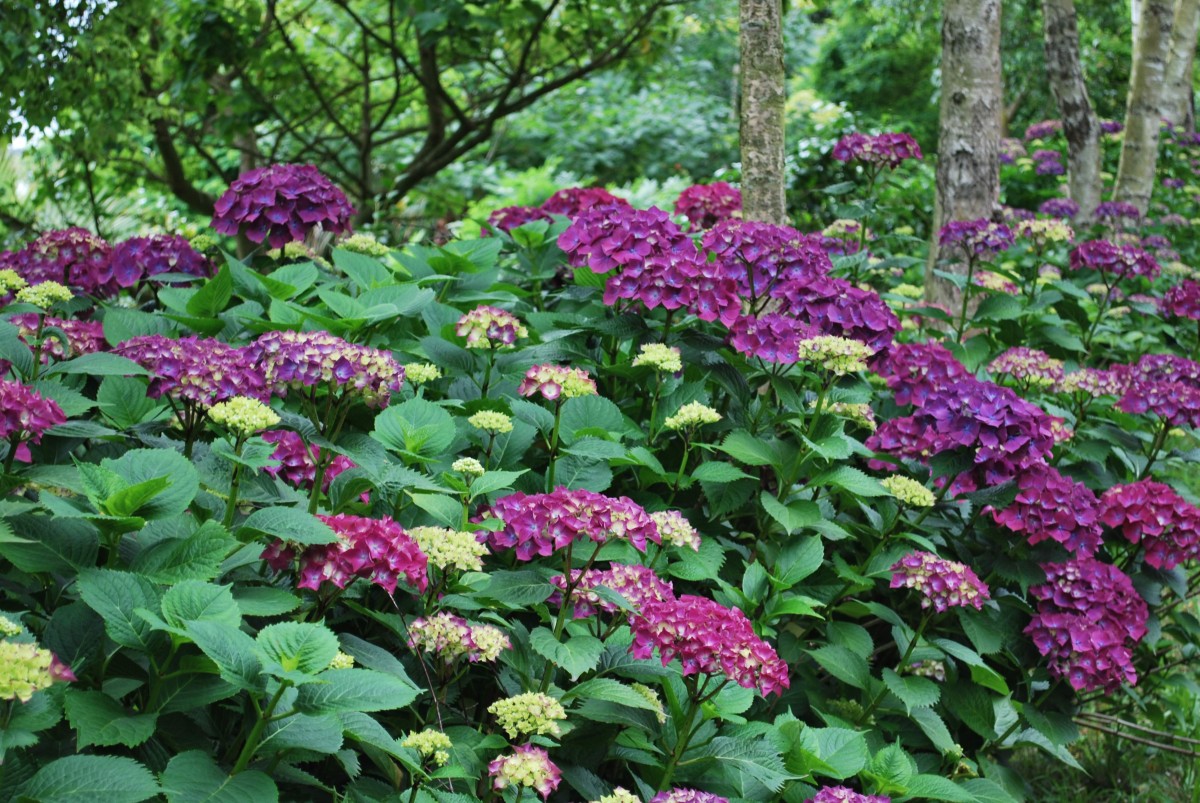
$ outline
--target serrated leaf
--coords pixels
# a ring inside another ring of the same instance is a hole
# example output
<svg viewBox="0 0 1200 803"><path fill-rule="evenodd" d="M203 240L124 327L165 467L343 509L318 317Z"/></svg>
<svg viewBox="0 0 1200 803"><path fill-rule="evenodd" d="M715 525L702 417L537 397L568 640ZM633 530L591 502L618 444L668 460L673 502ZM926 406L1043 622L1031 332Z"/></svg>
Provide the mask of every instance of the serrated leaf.
<svg viewBox="0 0 1200 803"><path fill-rule="evenodd" d="M393 675L366 669L336 669L323 672L317 676L319 683L310 683L299 688L296 703L296 710L309 713L336 713L356 711L363 712L394 710L407 707L418 695L418 690L408 683Z"/></svg>
<svg viewBox="0 0 1200 803"><path fill-rule="evenodd" d="M102 692L81 690L72 688L65 691L64 704L67 719L76 732L77 750L90 746L110 746L119 745L134 747L143 743L153 735L158 715L147 713L132 715L118 702Z"/></svg>
<svg viewBox="0 0 1200 803"><path fill-rule="evenodd" d="M891 496L890 492L875 479L867 475L859 469L849 466L838 466L838 467L820 474L810 480L807 486L814 487L830 486L840 488L860 497L868 497Z"/></svg>
<svg viewBox="0 0 1200 803"><path fill-rule="evenodd" d="M221 562L238 544L218 522L209 521L187 536L159 541L142 550L130 565L133 571L155 583L171 585L186 580L211 580L219 575Z"/></svg>
<svg viewBox="0 0 1200 803"><path fill-rule="evenodd" d="M712 760L728 774L734 777L742 797L746 797L758 786L764 787L772 793L778 793L786 782L796 777L788 772L777 749L764 739L742 739L720 736L715 738L697 754Z"/></svg>
<svg viewBox="0 0 1200 803"><path fill-rule="evenodd" d="M287 542L305 546L327 544L336 542L337 536L329 526L305 510L292 507L277 506L257 510L244 521L238 531L240 540L247 541L254 532L281 539Z"/></svg>
<svg viewBox="0 0 1200 803"><path fill-rule="evenodd" d="M419 460L428 461L439 458L454 440L456 430L452 417L443 407L418 397L396 405L390 405L376 417L371 436L390 449Z"/></svg>
<svg viewBox="0 0 1200 803"><path fill-rule="evenodd" d="M611 678L593 678L573 687L561 700L565 703L574 699L587 700L601 700L633 708L651 711L661 710L654 703L628 685Z"/></svg>
<svg viewBox="0 0 1200 803"><path fill-rule="evenodd" d="M567 399L562 405L560 431L566 444L570 445L576 442L578 432L591 429L607 432L621 432L624 428L624 418L616 404L601 396L591 395Z"/></svg>
<svg viewBox="0 0 1200 803"><path fill-rule="evenodd" d="M27 782L18 789L17 799L61 803L95 803L99 800L109 803L139 803L157 795L160 790L154 776L140 763L130 758L112 756L76 755L62 758L45 765Z"/></svg>
<svg viewBox="0 0 1200 803"><path fill-rule="evenodd" d="M592 636L579 634L559 640L548 628L540 627L530 632L530 645L534 651L568 673L572 680L576 680L580 675L595 669L604 650L603 642Z"/></svg>
<svg viewBox="0 0 1200 803"><path fill-rule="evenodd" d="M125 452L119 459L105 459L100 462L102 467L119 475L131 487L152 479L167 478L170 485L139 506L138 515L148 520L167 519L184 513L199 491L199 478L193 463L172 449L135 449Z"/></svg>
<svg viewBox="0 0 1200 803"><path fill-rule="evenodd" d="M690 473L693 480L707 482L716 484L727 483L740 479L751 478L750 475L730 463L719 461L710 461L701 464Z"/></svg>
<svg viewBox="0 0 1200 803"><path fill-rule="evenodd" d="M921 774L910 778L907 784L907 792L909 796L942 801L951 801L955 803L974 803L974 797L966 789L943 777L925 774Z"/></svg>
<svg viewBox="0 0 1200 803"><path fill-rule="evenodd" d="M256 692L261 686L262 665L256 653L256 645L253 639L238 628L218 622L196 621L188 624L187 633L205 655L215 664L222 679L238 688Z"/></svg>
<svg viewBox="0 0 1200 803"><path fill-rule="evenodd" d="M116 354L105 352L94 352L55 364L45 372L47 376L66 374L85 374L89 376L144 376L148 374L147 370L134 361Z"/></svg>
<svg viewBox="0 0 1200 803"><path fill-rule="evenodd" d="M222 265L217 274L206 281L187 301L186 310L189 315L202 318L214 318L225 309L232 297L233 291L233 280L229 265Z"/></svg>
<svg viewBox="0 0 1200 803"><path fill-rule="evenodd" d="M773 448L769 444L747 432L739 430L729 433L718 448L740 462L755 466L774 466L778 461L778 456Z"/></svg>
<svg viewBox="0 0 1200 803"><path fill-rule="evenodd" d="M775 561L774 575L779 587L785 590L793 587L817 571L824 561L824 545L820 537L812 537L793 539L781 552Z"/></svg>
<svg viewBox="0 0 1200 803"><path fill-rule="evenodd" d="M327 668L337 653L338 645L336 636L326 626L312 623L284 622L267 626L261 630L255 640L258 656L267 672L291 676L291 672L303 675L313 675Z"/></svg>
<svg viewBox="0 0 1200 803"><path fill-rule="evenodd" d="M193 750L174 756L167 765L161 776L163 791L169 803L277 803L279 796L274 782L269 776L254 770L244 771L232 776L218 766L212 757L201 751Z"/></svg>
<svg viewBox="0 0 1200 803"><path fill-rule="evenodd" d="M905 706L910 714L914 708L925 708L935 705L940 698L940 690L937 684L928 678L913 676L902 676L889 668L885 668L882 673L882 679L887 687Z"/></svg>
<svg viewBox="0 0 1200 803"><path fill-rule="evenodd" d="M549 598L555 589L544 576L530 570L508 571L491 572L489 585L479 593L487 598L512 607L523 608L542 602Z"/></svg>
<svg viewBox="0 0 1200 803"><path fill-rule="evenodd" d="M870 675L869 667L865 659L861 656L840 645L831 644L807 652L815 661L832 676L858 689L865 689L869 681Z"/></svg>
<svg viewBox="0 0 1200 803"><path fill-rule="evenodd" d="M159 610L159 590L146 579L131 573L107 569L90 569L81 573L77 579L77 586L82 600L104 620L106 632L113 641L122 646L138 649L150 653L162 639L161 634L154 633L151 625L135 613L136 609Z"/></svg>
<svg viewBox="0 0 1200 803"><path fill-rule="evenodd" d="M197 580L187 580L174 585L165 592L161 604L163 617L166 623L176 628L185 629L191 621L209 621L221 623L236 627L241 624L241 613L233 597L230 586L220 586Z"/></svg>

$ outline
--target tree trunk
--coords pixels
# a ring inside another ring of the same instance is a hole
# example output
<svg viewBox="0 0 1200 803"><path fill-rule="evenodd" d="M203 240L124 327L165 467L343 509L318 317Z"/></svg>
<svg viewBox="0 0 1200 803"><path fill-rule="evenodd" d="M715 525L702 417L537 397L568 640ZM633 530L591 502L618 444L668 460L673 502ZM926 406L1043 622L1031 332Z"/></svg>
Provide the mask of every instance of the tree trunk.
<svg viewBox="0 0 1200 803"><path fill-rule="evenodd" d="M1001 117L1003 112L1000 52L1000 0L945 0L943 7L942 46L942 75L939 144L933 242L930 249L930 269L938 263L937 231L948 221L990 218L998 202L999 182L998 154ZM962 296L952 283L935 277L932 269L927 271L927 296L931 302L954 306Z"/></svg>
<svg viewBox="0 0 1200 803"><path fill-rule="evenodd" d="M1200 28L1200 0L1179 0L1175 13L1164 90L1165 96L1163 105L1164 117L1177 126L1182 126L1189 134L1196 131L1193 96L1193 68L1198 32Z"/></svg>
<svg viewBox="0 0 1200 803"><path fill-rule="evenodd" d="M1135 43L1127 104L1124 138L1113 199L1134 204L1143 215L1147 211L1154 183L1161 119L1163 115L1163 86L1172 33L1175 4L1169 0L1142 0L1142 11L1139 26L1139 37Z"/></svg>
<svg viewBox="0 0 1200 803"><path fill-rule="evenodd" d="M1144 4L1144 0L1130 0L1130 12L1132 35L1132 42L1137 43L1140 32L1140 26L1142 15L1142 9Z"/></svg>
<svg viewBox="0 0 1200 803"><path fill-rule="evenodd" d="M1089 222L1101 196L1102 149L1100 143L1101 127L1089 99L1079 56L1079 39L1073 0L1043 0L1045 53L1047 75L1057 102L1067 141L1070 197L1079 205L1078 222Z"/></svg>
<svg viewBox="0 0 1200 803"><path fill-rule="evenodd" d="M786 223L784 155L784 109L786 97L782 29L782 0L740 0L740 69L742 92L740 123L740 141L742 174L743 218L777 224Z"/></svg>

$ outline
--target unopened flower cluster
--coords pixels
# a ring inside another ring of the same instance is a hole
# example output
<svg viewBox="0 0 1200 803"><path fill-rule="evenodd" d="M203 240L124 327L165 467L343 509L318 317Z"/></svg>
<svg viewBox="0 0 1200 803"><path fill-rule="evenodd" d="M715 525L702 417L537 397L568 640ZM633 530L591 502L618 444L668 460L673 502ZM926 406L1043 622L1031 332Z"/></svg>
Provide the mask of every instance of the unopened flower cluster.
<svg viewBox="0 0 1200 803"><path fill-rule="evenodd" d="M206 408L236 396L246 396L267 402L270 395L262 374L248 350L232 346L215 339L191 337L172 339L159 334L133 337L115 348L114 352L139 364L152 375L147 392L152 399L165 396Z"/></svg>
<svg viewBox="0 0 1200 803"><path fill-rule="evenodd" d="M1101 519L1106 526L1117 529L1129 542L1142 545L1145 563L1155 568L1169 571L1182 562L1200 557L1200 511L1181 497L1167 485L1149 480L1144 480L1126 485L1115 485L1101 496Z"/></svg>
<svg viewBox="0 0 1200 803"><path fill-rule="evenodd" d="M452 569L459 571L478 571L482 569L482 559L489 553L486 544L479 542L473 533L465 532L430 526L409 527L407 532L427 557L429 564L443 572Z"/></svg>
<svg viewBox="0 0 1200 803"><path fill-rule="evenodd" d="M210 407L207 414L213 422L238 435L245 437L278 424L281 420L278 414L261 401L245 396L236 396Z"/></svg>
<svg viewBox="0 0 1200 803"><path fill-rule="evenodd" d="M740 191L722 180L705 185L693 185L683 190L675 201L673 213L686 217L693 230L710 228L720 222L735 217L742 209L742 197Z"/></svg>
<svg viewBox="0 0 1200 803"><path fill-rule="evenodd" d="M815 337L803 339L798 342L798 361L813 363L821 369L839 376L866 370L868 359L873 355L875 350L859 340L835 336L822 335Z"/></svg>
<svg viewBox="0 0 1200 803"><path fill-rule="evenodd" d="M636 659L649 659L657 649L664 666L674 659L680 660L682 674L723 675L744 688L756 688L764 695L780 693L790 685L788 669L772 647L756 635L750 622L740 610L727 608L712 600L690 595L684 595L678 598L644 604L639 612L629 618L634 640L630 649Z"/></svg>
<svg viewBox="0 0 1200 803"><path fill-rule="evenodd" d="M826 405L824 409L825 412L843 417L873 432L878 428L874 412L870 405L866 403L833 402ZM810 403L810 409L815 409L818 401L814 398Z"/></svg>
<svg viewBox="0 0 1200 803"><path fill-rule="evenodd" d="M664 425L667 429L680 430L719 422L722 417L716 410L699 402L691 402L684 405L674 414L665 419Z"/></svg>
<svg viewBox="0 0 1200 803"><path fill-rule="evenodd" d="M490 625L468 623L465 619L449 612L443 611L429 617L414 620L409 627L409 647L435 654L447 665L465 656L469 662L494 662L503 650L512 647L509 639L500 629Z"/></svg>
<svg viewBox="0 0 1200 803"><path fill-rule="evenodd" d="M296 548L279 539L266 548L262 557L276 571L290 570L298 557L299 563L297 587L318 591L326 583L343 589L356 579L363 578L394 595L399 580L403 579L411 586L423 591L428 585L426 556L402 528L389 517L373 519L345 514L332 516L318 515L319 519L329 525L338 538L334 543L308 546L297 555Z"/></svg>
<svg viewBox="0 0 1200 803"><path fill-rule="evenodd" d="M401 747L414 750L420 754L422 758L439 767L446 765L450 759L450 751L453 745L449 737L441 731L431 729L427 729L422 731L409 733L400 743Z"/></svg>
<svg viewBox="0 0 1200 803"><path fill-rule="evenodd" d="M431 363L408 363L403 366L405 379L414 386L419 386L436 380L442 378L443 374L439 367Z"/></svg>
<svg viewBox="0 0 1200 803"><path fill-rule="evenodd" d="M76 680L71 668L60 662L54 654L30 642L19 642L7 640L0 641L0 700L18 700L23 703L28 702L36 692L48 688L58 681L72 681Z"/></svg>
<svg viewBox="0 0 1200 803"><path fill-rule="evenodd" d="M337 247L347 251L371 257L378 260L385 258L390 254L390 248L369 234L357 233L343 239L337 243Z"/></svg>
<svg viewBox="0 0 1200 803"><path fill-rule="evenodd" d="M1031 546L1050 539L1059 543L1073 554L1084 557L1093 555L1101 543L1100 504L1094 493L1082 484L1062 475L1054 467L1037 464L1022 472L1017 480L1019 491L1013 503L1001 511L992 510L992 517L999 524L1015 532L1025 534Z"/></svg>
<svg viewBox="0 0 1200 803"><path fill-rule="evenodd" d="M892 566L891 588L911 588L922 592L921 608L932 608L940 614L950 608L971 606L981 610L985 601L990 598L989 589L977 576L972 569L964 564L943 559L929 552L916 551L901 559Z"/></svg>
<svg viewBox="0 0 1200 803"><path fill-rule="evenodd" d="M547 557L575 542L589 540L598 544L613 539L626 541L644 553L648 541L661 542L656 525L643 508L626 497L614 498L583 489L571 490L561 487L550 493L530 495L519 492L498 499L490 508L490 515L504 522L503 529L485 534L493 550L514 549L518 560L528 561L539 555Z"/></svg>
<svg viewBox="0 0 1200 803"><path fill-rule="evenodd" d="M696 551L700 549L701 539L699 534L687 519L680 512L673 510L655 512L650 514L658 529L662 544L689 548Z"/></svg>
<svg viewBox="0 0 1200 803"><path fill-rule="evenodd" d="M922 484L908 477L901 475L893 475L879 481L897 500L911 508L923 508L932 507L936 501L935 494Z"/></svg>
<svg viewBox="0 0 1200 803"><path fill-rule="evenodd" d="M548 798L561 782L561 774L558 768L550 759L546 750L530 744L514 747L512 754L500 756L488 764L488 771L493 780L493 789L502 790L510 786L521 788L531 788L544 798Z"/></svg>
<svg viewBox="0 0 1200 803"><path fill-rule="evenodd" d="M287 390L322 385L360 396L367 405L373 407L386 407L393 392L398 392L404 380L404 369L388 352L348 342L325 331L299 332L284 330L264 333L247 349L253 364L262 364L266 383L275 392L285 396Z"/></svg>
<svg viewBox="0 0 1200 803"><path fill-rule="evenodd" d="M992 374L1007 374L1031 387L1046 388L1060 383L1064 375L1064 365L1062 361L1054 358L1040 350L1020 346L1010 348L997 357L989 364L988 369Z"/></svg>
<svg viewBox="0 0 1200 803"><path fill-rule="evenodd" d="M1047 657L1051 676L1065 678L1076 691L1104 690L1113 692L1123 683L1136 684L1137 676L1132 657L1132 648L1146 633L1148 609L1127 576L1116 567L1090 558L1084 558L1060 564L1044 564L1048 583L1030 588L1030 595L1039 601L1035 615L1025 630L1041 654Z"/></svg>
<svg viewBox="0 0 1200 803"><path fill-rule="evenodd" d="M633 367L647 366L664 373L677 373L683 369L680 349L658 343L650 343L641 346L638 354L632 362Z"/></svg>
<svg viewBox="0 0 1200 803"><path fill-rule="evenodd" d="M519 395L530 397L539 394L548 401L555 401L561 398L566 399L589 395L596 395L597 391L595 382L585 370L550 364L543 364L530 367L518 388Z"/></svg>
<svg viewBox="0 0 1200 803"><path fill-rule="evenodd" d="M513 428L512 417L497 411L484 410L471 415L467 420L470 425L490 434L501 434L511 432Z"/></svg>
<svg viewBox="0 0 1200 803"><path fill-rule="evenodd" d="M489 305L481 305L463 315L456 324L455 331L457 336L467 338L466 348L498 348L512 346L518 338L528 337L528 330L513 313Z"/></svg>
<svg viewBox="0 0 1200 803"><path fill-rule="evenodd" d="M342 191L312 165L276 164L243 172L215 202L212 226L219 233L234 237L240 232L255 243L268 242L272 248L281 248L289 242L303 241L314 227L320 226L323 231L337 234L348 233L355 210Z"/></svg>
<svg viewBox="0 0 1200 803"><path fill-rule="evenodd" d="M488 708L488 712L494 716L497 723L510 739L516 739L522 736L560 735L559 722L566 719L566 713L559 700L542 693L530 692L498 700Z"/></svg>
<svg viewBox="0 0 1200 803"><path fill-rule="evenodd" d="M452 470L463 474L469 477L478 477L486 473L486 469L478 459L470 457L464 457L455 460L451 466Z"/></svg>

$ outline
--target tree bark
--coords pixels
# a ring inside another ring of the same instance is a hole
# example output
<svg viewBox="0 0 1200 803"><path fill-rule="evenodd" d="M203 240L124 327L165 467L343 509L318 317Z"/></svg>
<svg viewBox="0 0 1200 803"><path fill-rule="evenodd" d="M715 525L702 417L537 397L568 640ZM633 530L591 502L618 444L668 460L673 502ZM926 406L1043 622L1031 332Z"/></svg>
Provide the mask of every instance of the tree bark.
<svg viewBox="0 0 1200 803"><path fill-rule="evenodd" d="M996 208L999 190L999 145L1001 118L1003 111L1000 53L1000 0L945 0L943 7L942 45L942 76L937 187L934 221L934 237L930 250L929 268L938 261L937 232L947 221L989 218ZM954 306L961 297L952 283L935 277L932 269L927 271L927 296L930 302Z"/></svg>
<svg viewBox="0 0 1200 803"><path fill-rule="evenodd" d="M741 54L740 59L741 91L740 142L742 173L743 218L781 225L786 222L784 154L784 111L786 96L782 28L782 0L741 0L739 17Z"/></svg>
<svg viewBox="0 0 1200 803"><path fill-rule="evenodd" d="M1090 102L1079 56L1079 39L1073 0L1043 0L1044 38L1047 75L1057 102L1067 141L1070 196L1080 207L1077 221L1089 222L1101 196L1102 149L1100 143L1101 130L1099 121Z"/></svg>
<svg viewBox="0 0 1200 803"><path fill-rule="evenodd" d="M1142 0L1142 12L1138 27L1139 35L1135 43L1126 112L1124 139L1114 193L1115 200L1134 204L1143 215L1147 211L1153 188L1164 96L1163 87L1174 19L1174 3L1169 0Z"/></svg>
<svg viewBox="0 0 1200 803"><path fill-rule="evenodd" d="M1163 105L1164 117L1177 126L1182 126L1189 134L1196 131L1194 103L1193 69L1198 30L1200 26L1200 0L1178 0L1174 18L1164 89L1165 97Z"/></svg>

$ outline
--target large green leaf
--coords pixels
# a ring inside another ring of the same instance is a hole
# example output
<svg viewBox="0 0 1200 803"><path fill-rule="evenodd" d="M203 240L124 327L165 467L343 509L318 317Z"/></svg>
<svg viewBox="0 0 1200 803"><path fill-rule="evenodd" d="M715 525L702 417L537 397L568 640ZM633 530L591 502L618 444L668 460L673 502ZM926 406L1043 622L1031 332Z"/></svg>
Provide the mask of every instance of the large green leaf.
<svg viewBox="0 0 1200 803"><path fill-rule="evenodd" d="M306 546L333 543L337 541L337 536L329 526L305 510L291 507L277 506L260 509L254 512L241 524L238 533L244 542L253 534L258 533L277 538L292 543Z"/></svg>
<svg viewBox="0 0 1200 803"><path fill-rule="evenodd" d="M230 585L220 586L197 580L188 580L179 583L168 589L164 595L161 603L163 618L172 627L186 629L189 623L197 621L209 621L222 623L235 627L241 624L241 614L232 594Z"/></svg>
<svg viewBox="0 0 1200 803"><path fill-rule="evenodd" d="M108 569L90 569L78 575L77 586L82 600L104 620L106 632L117 644L151 653L163 642L162 634L153 633L153 626L134 611L141 609L158 612L160 604L159 590L145 578L132 573Z"/></svg>
<svg viewBox="0 0 1200 803"><path fill-rule="evenodd" d="M443 407L418 397L397 405L391 405L376 417L374 429L370 435L390 449L426 461L440 458L454 440L456 430L452 417Z"/></svg>
<svg viewBox="0 0 1200 803"><path fill-rule="evenodd" d="M300 687L296 702L297 710L308 713L337 713L354 711L365 712L392 710L404 708L417 698L418 690L410 684L391 674L365 669L330 669L317 676L319 682Z"/></svg>
<svg viewBox="0 0 1200 803"><path fill-rule="evenodd" d="M110 746L119 745L134 747L144 742L152 736L155 730L157 715L152 713L131 714L117 701L102 692L69 688L65 693L65 712L71 726L76 730L77 750L90 746Z"/></svg>
<svg viewBox="0 0 1200 803"><path fill-rule="evenodd" d="M45 765L27 782L18 789L17 801L35 801L41 803L139 803L159 794L159 787L153 775L140 763L130 758L113 756L75 755L58 759Z"/></svg>
<svg viewBox="0 0 1200 803"><path fill-rule="evenodd" d="M269 776L257 771L244 771L232 776L218 766L212 757L198 749L173 756L161 776L163 791L169 803L274 803L278 801L278 791L273 780Z"/></svg>
<svg viewBox="0 0 1200 803"><path fill-rule="evenodd" d="M133 571L155 583L172 584L187 580L211 580L219 575L222 561L238 544L218 522L208 521L187 536L164 539L156 542L140 551L130 566Z"/></svg>
<svg viewBox="0 0 1200 803"><path fill-rule="evenodd" d="M593 636L578 634L569 637L557 638L548 628L540 627L533 630L530 635L530 645L534 651L568 673L573 681L581 675L596 668L604 648L603 642Z"/></svg>
<svg viewBox="0 0 1200 803"><path fill-rule="evenodd" d="M260 660L268 673L284 677L314 675L328 667L338 651L337 637L324 625L296 622L284 622L267 626L261 630L255 640Z"/></svg>
<svg viewBox="0 0 1200 803"><path fill-rule="evenodd" d="M200 649L216 666L221 678L232 685L245 690L258 691L262 685L261 681L262 665L256 653L256 645L253 639L238 628L227 623L208 621L195 621L188 624L187 633Z"/></svg>
<svg viewBox="0 0 1200 803"><path fill-rule="evenodd" d="M902 676L889 668L884 668L882 675L882 679L889 690L899 698L909 712L916 708L925 708L935 705L940 698L940 688L935 682L927 678L915 676Z"/></svg>
<svg viewBox="0 0 1200 803"><path fill-rule="evenodd" d="M176 451L168 449L135 449L127 452L117 459L106 459L100 462L102 467L116 473L130 486L159 478L168 478L170 485L141 506L137 512L140 517L150 520L170 518L184 513L199 491L199 479L195 468L191 462Z"/></svg>

